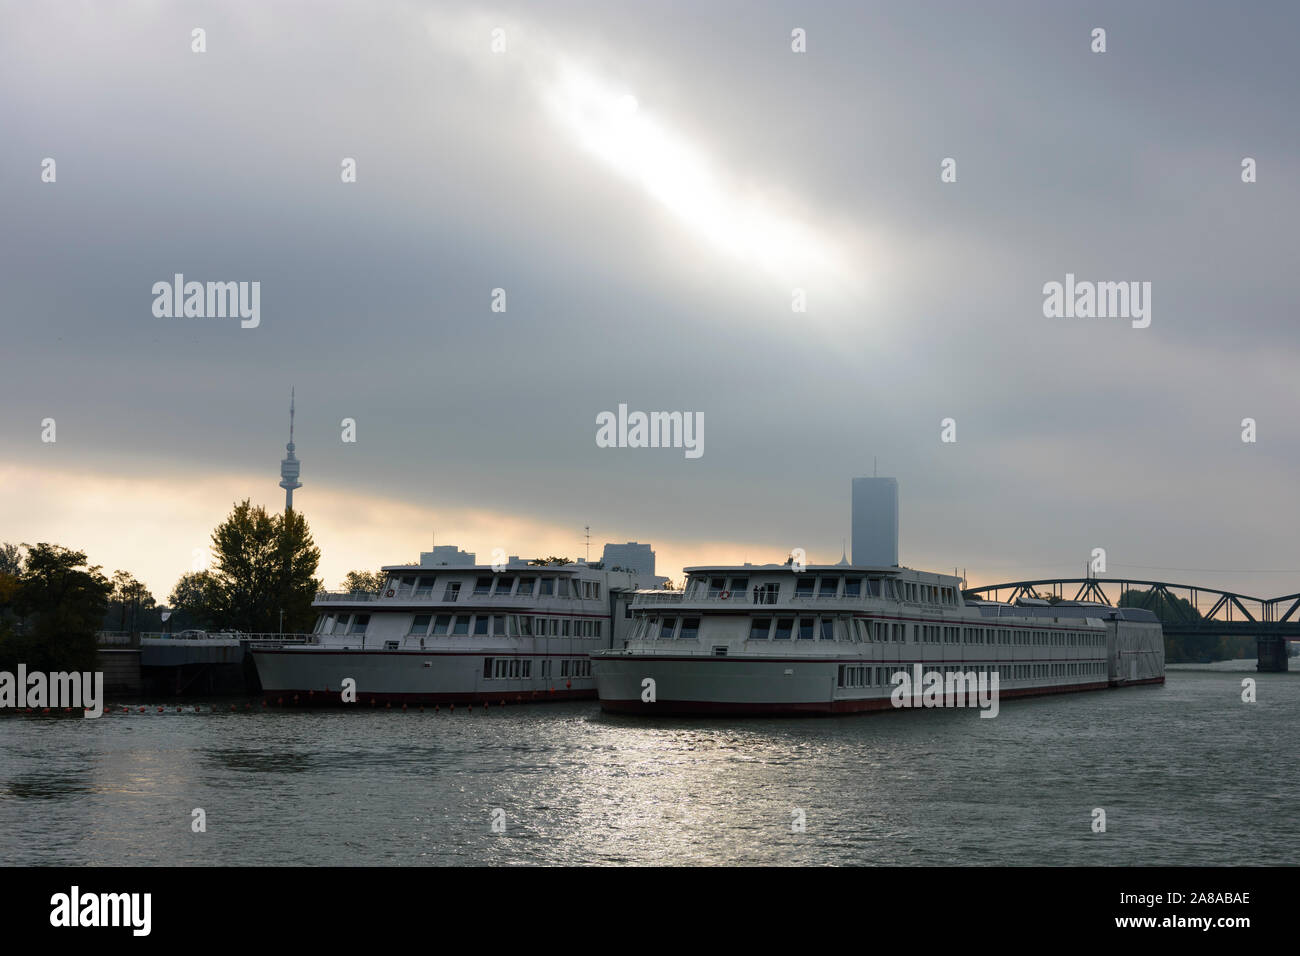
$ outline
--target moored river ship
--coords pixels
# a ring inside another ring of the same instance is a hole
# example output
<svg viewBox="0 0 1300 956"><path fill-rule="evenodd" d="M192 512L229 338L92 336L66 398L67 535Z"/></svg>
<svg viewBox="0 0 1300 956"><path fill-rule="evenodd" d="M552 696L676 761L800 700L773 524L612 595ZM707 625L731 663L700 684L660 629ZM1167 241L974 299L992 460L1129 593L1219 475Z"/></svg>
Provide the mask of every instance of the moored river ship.
<svg viewBox="0 0 1300 956"><path fill-rule="evenodd" d="M1164 648L1161 624L1151 611L1075 602L1023 602L1013 605L964 599L960 577L899 567L869 567L842 564L799 567L789 565L688 567L684 591L645 590L632 603L632 627L625 641L593 655L593 671L602 708L609 712L668 714L824 714L891 709L897 672L997 676L1000 698L1095 690L1124 685L1164 683Z"/></svg>
<svg viewBox="0 0 1300 956"><path fill-rule="evenodd" d="M513 559L506 565L397 565L384 567L385 585L379 592L320 593L314 602L319 617L308 644L259 644L250 648L265 695L287 704L491 704L595 697L590 652L622 641L631 622L627 606L637 590L663 583L662 577L577 563L564 565L532 565ZM354 681L355 701L343 700L346 680Z"/></svg>

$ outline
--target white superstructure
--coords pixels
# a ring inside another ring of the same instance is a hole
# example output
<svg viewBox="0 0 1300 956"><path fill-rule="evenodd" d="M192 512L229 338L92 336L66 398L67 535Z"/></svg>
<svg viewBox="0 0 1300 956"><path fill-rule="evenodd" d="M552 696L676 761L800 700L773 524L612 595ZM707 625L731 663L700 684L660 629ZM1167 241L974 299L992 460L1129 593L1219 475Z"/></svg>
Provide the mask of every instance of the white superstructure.
<svg viewBox="0 0 1300 956"><path fill-rule="evenodd" d="M688 568L684 592L644 591L633 602L633 626L623 646L595 653L593 666L602 707L608 711L644 713L829 713L890 709L896 673L920 671L943 675L997 675L1000 698L1098 689L1123 683L1151 683L1165 680L1161 624L1149 611L1072 603L1029 607L964 601L959 577L898 567L745 565Z"/></svg>
<svg viewBox="0 0 1300 956"><path fill-rule="evenodd" d="M295 645L254 644L251 651L264 692L286 703L341 703L345 679L355 681L357 705L399 702L414 704L511 702L595 696L589 653L622 642L631 623L627 608L634 591L665 580L577 564L535 565L516 560L506 565L442 564L397 565L384 567L385 585L379 592L321 593L313 603L319 615L310 643Z"/></svg>

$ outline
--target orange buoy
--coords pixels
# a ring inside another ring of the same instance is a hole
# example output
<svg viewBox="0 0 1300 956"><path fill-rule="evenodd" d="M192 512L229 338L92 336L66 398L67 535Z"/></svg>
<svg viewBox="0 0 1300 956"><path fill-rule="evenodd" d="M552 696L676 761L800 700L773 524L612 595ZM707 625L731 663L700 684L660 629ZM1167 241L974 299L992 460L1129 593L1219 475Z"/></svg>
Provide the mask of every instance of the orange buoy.
<svg viewBox="0 0 1300 956"><path fill-rule="evenodd" d="M454 712L455 707L455 703L451 703L449 706L449 711Z"/></svg>
<svg viewBox="0 0 1300 956"><path fill-rule="evenodd" d="M159 713L163 713L164 712L164 708L160 705L157 709L158 714Z"/></svg>
<svg viewBox="0 0 1300 956"><path fill-rule="evenodd" d="M434 706L435 713L439 713L439 705L435 704L435 708Z"/></svg>
<svg viewBox="0 0 1300 956"><path fill-rule="evenodd" d="M566 680L566 689L571 688L572 684L571 685L571 680Z"/></svg>
<svg viewBox="0 0 1300 956"><path fill-rule="evenodd" d="M370 700L370 704L372 707L375 706L375 701L372 697Z"/></svg>
<svg viewBox="0 0 1300 956"><path fill-rule="evenodd" d="M283 697L279 697L278 699L277 697L277 705L282 705L283 703Z"/></svg>
<svg viewBox="0 0 1300 956"><path fill-rule="evenodd" d="M403 702L402 706L402 710L405 711L407 710L407 704Z"/></svg>
<svg viewBox="0 0 1300 956"><path fill-rule="evenodd" d="M129 708L127 706L123 706L122 709L123 712L129 712Z"/></svg>
<svg viewBox="0 0 1300 956"><path fill-rule="evenodd" d="M146 708L144 706L140 706L139 708L139 712L141 713L145 712Z"/></svg>
<svg viewBox="0 0 1300 956"><path fill-rule="evenodd" d="M295 693L293 700L293 701L296 705L299 701L299 696Z"/></svg>
<svg viewBox="0 0 1300 956"><path fill-rule="evenodd" d="M50 707L43 707L42 709L42 713L46 713L47 715L50 711Z"/></svg>

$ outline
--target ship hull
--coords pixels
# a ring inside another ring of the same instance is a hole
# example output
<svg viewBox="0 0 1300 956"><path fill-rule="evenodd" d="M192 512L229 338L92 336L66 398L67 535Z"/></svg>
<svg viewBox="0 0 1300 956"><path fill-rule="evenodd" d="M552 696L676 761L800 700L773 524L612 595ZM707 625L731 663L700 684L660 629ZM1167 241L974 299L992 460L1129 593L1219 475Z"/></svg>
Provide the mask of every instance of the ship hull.
<svg viewBox="0 0 1300 956"><path fill-rule="evenodd" d="M699 715L760 716L828 715L914 709L894 706L890 686L851 690L836 686L839 661L782 660L768 661L731 657L701 657L665 658L659 655L601 655L593 657L593 668L601 709L609 713L674 716ZM1059 678L1049 682L1009 681L999 684L998 700L1108 689L1116 684L1094 677ZM1126 686L1142 683L1164 683L1163 675L1149 680L1127 682ZM647 678L653 680L654 700L648 700ZM957 661L928 662L939 666L961 664Z"/></svg>
<svg viewBox="0 0 1300 956"><path fill-rule="evenodd" d="M541 676L538 664L549 655L524 654L504 648L483 648L472 651L370 651L287 647L251 650L265 696L274 703L321 706L405 704L412 705L523 703L595 698L594 678L587 676ZM485 662L527 657L536 676L515 679L484 677ZM558 674L560 659L585 662L587 655L552 655L553 669ZM343 701L344 681L355 681L355 701Z"/></svg>

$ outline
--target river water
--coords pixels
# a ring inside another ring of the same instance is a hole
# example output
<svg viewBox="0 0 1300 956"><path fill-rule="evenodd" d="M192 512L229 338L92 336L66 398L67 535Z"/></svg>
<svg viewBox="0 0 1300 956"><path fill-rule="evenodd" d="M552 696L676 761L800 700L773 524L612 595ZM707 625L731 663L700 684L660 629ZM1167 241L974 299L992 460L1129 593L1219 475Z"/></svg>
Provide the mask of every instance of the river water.
<svg viewBox="0 0 1300 956"><path fill-rule="evenodd" d="M1170 669L1166 685L1005 702L997 719L980 719L976 710L914 711L808 719L645 719L603 716L595 702L429 711L314 711L230 709L230 699L185 703L186 713L175 713L176 702L122 701L100 720L15 714L0 719L0 861L7 865L479 864L1292 864L1300 862L1300 835L1291 806L1300 790L1300 674L1255 674L1252 660ZM1241 702L1243 677L1257 678L1257 703ZM1092 832L1093 808L1105 809L1106 833ZM193 832L194 809L203 809L207 832Z"/></svg>

